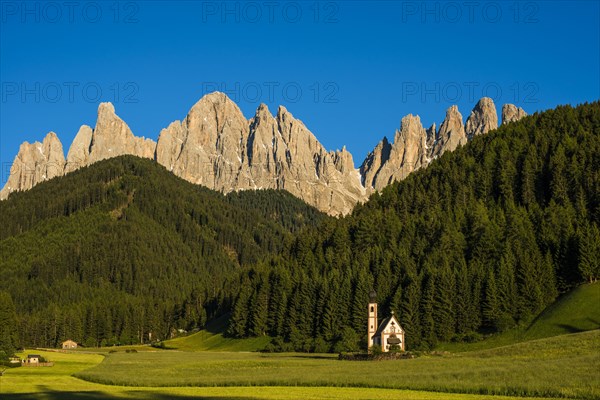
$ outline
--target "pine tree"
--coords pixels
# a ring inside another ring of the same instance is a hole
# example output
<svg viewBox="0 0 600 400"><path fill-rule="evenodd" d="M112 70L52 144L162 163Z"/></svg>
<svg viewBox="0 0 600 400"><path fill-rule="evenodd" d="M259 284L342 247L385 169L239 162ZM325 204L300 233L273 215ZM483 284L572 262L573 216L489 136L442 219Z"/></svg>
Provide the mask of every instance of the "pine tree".
<svg viewBox="0 0 600 400"><path fill-rule="evenodd" d="M351 326L356 332L360 332L364 331L367 324L367 315L365 311L366 304L368 304L369 296L369 292L372 285L365 270L361 269L355 278L354 287L354 292L352 298L352 315Z"/></svg>
<svg viewBox="0 0 600 400"><path fill-rule="evenodd" d="M249 305L250 311L249 334L253 336L262 336L266 334L267 328L268 294L268 283L263 282L251 298Z"/></svg>
<svg viewBox="0 0 600 400"><path fill-rule="evenodd" d="M420 294L420 283L417 276L412 274L407 276L404 289L402 292L402 298L399 309L399 321L405 330L406 349L415 348L421 344L421 328L419 304Z"/></svg>
<svg viewBox="0 0 600 400"><path fill-rule="evenodd" d="M248 304L250 296L250 289L246 283L242 288L233 308L232 314L229 322L229 326L227 330L227 334L238 338L246 337L247 333L249 308L248 310Z"/></svg>
<svg viewBox="0 0 600 400"><path fill-rule="evenodd" d="M499 302L495 276L493 269L489 269L485 287L485 299L483 305L483 311L484 321L487 327L496 330L498 329L498 323L500 315L500 306Z"/></svg>
<svg viewBox="0 0 600 400"><path fill-rule="evenodd" d="M423 287L422 290L422 296L420 302L421 339L421 345L427 348L432 348L436 345L435 332L434 307L435 285L436 287L435 277L430 270L426 270L422 282Z"/></svg>
<svg viewBox="0 0 600 400"><path fill-rule="evenodd" d="M4 360L14 354L14 352L18 346L18 334L17 319L15 307L11 297L9 293L4 291L0 291L0 361Z"/></svg>
<svg viewBox="0 0 600 400"><path fill-rule="evenodd" d="M592 222L592 223L586 225L580 229L578 245L579 254L578 267L581 277L591 284L600 278L600 233L596 224Z"/></svg>
<svg viewBox="0 0 600 400"><path fill-rule="evenodd" d="M500 260L498 274L498 279L496 280L497 292L497 299L499 308L498 327L501 331L511 327L514 325L514 317L516 314L516 303L517 291L515 279L515 260L511 251L505 251Z"/></svg>
<svg viewBox="0 0 600 400"><path fill-rule="evenodd" d="M550 165L551 169L551 185L552 197L558 204L565 205L569 203L568 188L568 182L565 174L567 162L564 146L560 143L552 156Z"/></svg>
<svg viewBox="0 0 600 400"><path fill-rule="evenodd" d="M447 342L451 339L455 332L455 319L454 300L455 286L454 275L451 271L448 265L444 263L437 275L434 299L433 318L435 322L435 329L436 337L441 341Z"/></svg>
<svg viewBox="0 0 600 400"><path fill-rule="evenodd" d="M455 271L455 277L456 291L454 304L455 316L455 329L458 334L465 334L470 332L475 324L471 321L474 317L472 307L472 302L470 286L469 275L466 263L462 262L459 267Z"/></svg>

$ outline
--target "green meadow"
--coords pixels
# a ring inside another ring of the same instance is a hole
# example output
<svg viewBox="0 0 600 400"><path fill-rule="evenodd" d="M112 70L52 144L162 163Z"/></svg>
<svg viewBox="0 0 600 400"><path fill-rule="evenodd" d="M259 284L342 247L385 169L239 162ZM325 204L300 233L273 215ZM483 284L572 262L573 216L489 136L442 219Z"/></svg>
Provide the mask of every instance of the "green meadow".
<svg viewBox="0 0 600 400"><path fill-rule="evenodd" d="M131 387L106 385L85 381L72 376L102 362L104 356L96 354L86 354L81 352L69 353L61 353L42 351L35 351L55 362L54 367L18 368L8 370L0 380L0 399L82 400L109 399L146 399L150 400L183 399L236 399L241 400L264 399L275 400L310 399L334 399L363 400L370 399L413 400L515 400L515 397L463 394L438 393L434 392L406 390L396 390L375 388L327 387L286 387L282 386L262 387L253 386L209 387ZM135 360L133 366L146 370L137 358L143 353L130 354ZM155 352L157 357L173 354L166 352ZM221 353L212 353L214 359L220 358ZM186 372L188 377L192 372Z"/></svg>
<svg viewBox="0 0 600 400"><path fill-rule="evenodd" d="M165 341L165 346L171 349L193 352L202 351L261 351L270 343L271 338L267 336L239 339L226 337L223 333L226 329L226 325L228 321L229 313L209 323L205 329L201 331L188 336L179 337L171 340Z"/></svg>
<svg viewBox="0 0 600 400"><path fill-rule="evenodd" d="M0 399L191 399L429 399L501 400L527 397L552 398L600 399L600 303L600 283L582 286L561 298L528 324L476 343L466 344L448 344L439 348L447 350L423 355L417 359L372 362L358 361L340 361L335 354L265 353L256 352L268 343L269 338L229 339L222 334L225 318L214 321L204 331L165 342L168 351L145 346L134 346L79 350L67 353L52 351L30 350L20 354L39 353L56 364L52 367L24 367L7 370L0 380Z"/></svg>
<svg viewBox="0 0 600 400"><path fill-rule="evenodd" d="M443 392L519 396L584 398L591 399L600 397L600 390L598 382L600 367L600 330L537 340L489 350L433 356L424 356L417 359L374 362L340 361L333 355L198 352L194 353L174 351L134 353L113 353L97 366L78 373L76 377L93 382L112 385L135 386L260 386L349 387L403 389Z"/></svg>
<svg viewBox="0 0 600 400"><path fill-rule="evenodd" d="M232 352L187 352L163 350L133 353L119 352L102 355L79 352L67 353L36 351L56 363L54 367L24 367L7 370L1 381L1 399L68 399L127 398L153 399L182 398L290 399L299 398L330 399L494 399L531 397L595 399L600 398L599 372L600 368L600 330L532 341L494 349L437 356L425 356L411 360L370 362L358 361L339 361L333 355L271 354Z"/></svg>

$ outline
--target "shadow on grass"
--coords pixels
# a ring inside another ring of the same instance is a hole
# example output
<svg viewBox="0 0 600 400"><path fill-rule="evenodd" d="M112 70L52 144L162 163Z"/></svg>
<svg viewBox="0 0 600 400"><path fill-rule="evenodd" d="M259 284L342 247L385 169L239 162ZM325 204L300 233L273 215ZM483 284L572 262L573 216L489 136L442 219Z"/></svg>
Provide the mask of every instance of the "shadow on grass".
<svg viewBox="0 0 600 400"><path fill-rule="evenodd" d="M176 400L222 400L226 399L241 400L259 400L254 397L231 397L207 396L201 394L202 388L198 388L199 395L181 395L166 393L160 393L148 391L130 390L123 392L124 397L99 391L63 392L53 391L44 386L38 386L38 390L36 393L14 394L3 394L1 398L4 400L12 399L19 400L89 400L106 399L122 399L126 398L130 399L151 400L167 400L171 399Z"/></svg>
<svg viewBox="0 0 600 400"><path fill-rule="evenodd" d="M600 328L600 321L598 321L588 317L587 320L590 322L594 325L595 325L594 329L596 329Z"/></svg>
<svg viewBox="0 0 600 400"><path fill-rule="evenodd" d="M262 353L265 354L276 354L274 355L281 354L282 356L286 356L292 358L318 359L335 360L337 360L337 355L327 354L311 354L309 353L303 354L302 353L296 354L274 353Z"/></svg>
<svg viewBox="0 0 600 400"><path fill-rule="evenodd" d="M556 324L556 326L557 326L569 333L578 333L586 331L586 329L582 329L574 326L573 325L563 324Z"/></svg>
<svg viewBox="0 0 600 400"><path fill-rule="evenodd" d="M229 320L230 314L231 313L227 313L207 323L203 330L213 334L217 334L224 333L227 328Z"/></svg>

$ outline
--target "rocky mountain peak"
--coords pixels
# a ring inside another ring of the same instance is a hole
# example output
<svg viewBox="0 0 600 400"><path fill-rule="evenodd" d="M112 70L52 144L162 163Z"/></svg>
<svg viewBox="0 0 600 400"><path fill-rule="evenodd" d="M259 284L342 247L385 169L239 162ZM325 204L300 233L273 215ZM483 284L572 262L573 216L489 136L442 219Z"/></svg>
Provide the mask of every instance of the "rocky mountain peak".
<svg viewBox="0 0 600 400"><path fill-rule="evenodd" d="M385 165L389 159L392 146L385 135L382 140L377 144L373 151L369 153L361 165L360 172L363 186L370 190L374 190L376 183L376 178L383 165Z"/></svg>
<svg viewBox="0 0 600 400"><path fill-rule="evenodd" d="M19 151L13 162L8 179L5 186L0 192L0 200L6 199L11 192L27 190L39 183L64 174L63 173L65 162L63 149L60 141L54 132L49 132L44 138L42 143L38 142L31 143L25 142L20 146Z"/></svg>
<svg viewBox="0 0 600 400"><path fill-rule="evenodd" d="M134 136L130 128L115 112L114 106L110 103L100 103L98 110L98 115L96 125L92 133L89 148L88 164L105 159L125 154L130 154L147 158L154 158L154 153L155 143L150 140ZM87 138L88 132L85 132L83 136Z"/></svg>
<svg viewBox="0 0 600 400"><path fill-rule="evenodd" d="M502 125L512 122L517 121L528 115L523 109L512 104L504 104L502 108Z"/></svg>
<svg viewBox="0 0 600 400"><path fill-rule="evenodd" d="M445 151L454 151L459 146L461 146L467 143L467 138L463 122L462 116L455 104L447 109L445 118L440 127L435 145L431 152L433 157L441 156Z"/></svg>
<svg viewBox="0 0 600 400"><path fill-rule="evenodd" d="M89 164L89 155L93 132L92 128L86 125L82 125L75 137L69 149L67 156L67 160L65 168L65 173L71 172L81 167Z"/></svg>
<svg viewBox="0 0 600 400"><path fill-rule="evenodd" d="M468 138L470 139L477 135L484 134L498 127L498 118L495 105L492 99L488 97L483 97L475 106L472 111L466 122L465 129Z"/></svg>
<svg viewBox="0 0 600 400"><path fill-rule="evenodd" d="M255 124L259 122L261 120L266 121L270 120L274 120L274 118L269 109L267 105L263 103L262 102L256 110L254 117L250 120L251 124Z"/></svg>
<svg viewBox="0 0 600 400"><path fill-rule="evenodd" d="M364 186L369 190L380 190L394 181L404 179L409 173L426 165L429 161L427 143L428 134L423 127L419 116L410 114L402 118L400 129L396 130L394 143L390 145L385 138L377 146L374 151L367 156L360 169Z"/></svg>
<svg viewBox="0 0 600 400"><path fill-rule="evenodd" d="M98 107L98 117L105 116L109 118L116 116L115 111L114 105L110 102L101 102Z"/></svg>
<svg viewBox="0 0 600 400"><path fill-rule="evenodd" d="M6 198L12 191L28 189L40 182L72 171L100 160L124 154L152 158L183 179L225 193L236 190L257 189L281 189L286 190L321 210L333 215L349 213L358 202L365 201L371 193L407 176L413 171L426 166L435 158L466 143L469 137L487 132L497 127L497 116L493 101L488 98L481 99L471 113L465 126L457 106L449 107L439 129L435 123L425 130L418 115L409 114L403 117L391 144L385 136L362 162L359 170L355 169L353 157L344 145L341 150L327 151L301 120L297 119L283 106L278 107L276 115L272 115L266 104L260 104L252 118L247 120L237 105L223 93L216 92L205 95L193 105L182 120L173 122L161 130L157 142L135 136L129 127L116 113L112 103L100 103L95 128L82 124L71 145L65 162L62 146L56 134L50 132L41 143L22 143L6 185L0 193L0 199ZM526 112L512 105L504 105L502 112L503 123L521 118Z"/></svg>
<svg viewBox="0 0 600 400"><path fill-rule="evenodd" d="M426 131L426 140L427 148L430 149L434 146L435 142L437 139L437 127L435 121Z"/></svg>

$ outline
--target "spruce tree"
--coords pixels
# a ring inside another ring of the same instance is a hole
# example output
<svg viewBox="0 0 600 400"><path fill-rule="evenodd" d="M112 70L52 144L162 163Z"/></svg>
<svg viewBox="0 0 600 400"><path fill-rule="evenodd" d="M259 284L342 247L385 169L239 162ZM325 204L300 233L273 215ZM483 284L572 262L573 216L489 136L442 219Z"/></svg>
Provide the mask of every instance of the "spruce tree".
<svg viewBox="0 0 600 400"><path fill-rule="evenodd" d="M580 228L578 244L579 255L578 266L579 272L584 280L590 283L595 282L600 276L600 233L597 225L592 222Z"/></svg>
<svg viewBox="0 0 600 400"><path fill-rule="evenodd" d="M4 291L0 291L0 361L4 360L13 355L18 345L18 332L17 319L15 307L11 297L9 293Z"/></svg>

